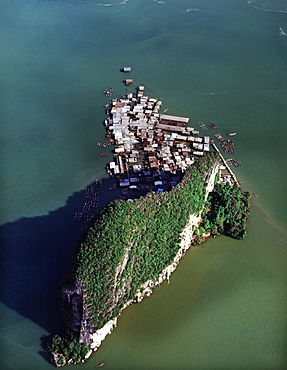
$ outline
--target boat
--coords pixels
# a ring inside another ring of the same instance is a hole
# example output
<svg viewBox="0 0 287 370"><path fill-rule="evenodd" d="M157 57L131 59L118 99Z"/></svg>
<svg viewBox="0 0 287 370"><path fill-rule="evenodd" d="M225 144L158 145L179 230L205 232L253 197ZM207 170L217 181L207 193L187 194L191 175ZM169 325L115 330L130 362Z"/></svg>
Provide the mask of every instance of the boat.
<svg viewBox="0 0 287 370"><path fill-rule="evenodd" d="M105 88L104 90L104 94L107 96L111 96L113 92L113 88L108 88L110 89Z"/></svg>
<svg viewBox="0 0 287 370"><path fill-rule="evenodd" d="M105 365L105 362L104 361L100 362L97 366L96 364L96 368L97 368L101 367Z"/></svg>
<svg viewBox="0 0 287 370"><path fill-rule="evenodd" d="M108 155L108 152L102 152L98 154L102 157L104 157Z"/></svg>
<svg viewBox="0 0 287 370"><path fill-rule="evenodd" d="M115 190L117 188L117 184L116 183L112 185L107 189L110 190Z"/></svg>
<svg viewBox="0 0 287 370"><path fill-rule="evenodd" d="M238 168L241 167L241 162L235 159L233 159L232 162L233 165Z"/></svg>
<svg viewBox="0 0 287 370"><path fill-rule="evenodd" d="M219 140L223 139L223 137L218 133L219 134L214 134L215 137Z"/></svg>
<svg viewBox="0 0 287 370"><path fill-rule="evenodd" d="M233 133L228 133L228 136L234 136L238 133L235 132L231 132Z"/></svg>

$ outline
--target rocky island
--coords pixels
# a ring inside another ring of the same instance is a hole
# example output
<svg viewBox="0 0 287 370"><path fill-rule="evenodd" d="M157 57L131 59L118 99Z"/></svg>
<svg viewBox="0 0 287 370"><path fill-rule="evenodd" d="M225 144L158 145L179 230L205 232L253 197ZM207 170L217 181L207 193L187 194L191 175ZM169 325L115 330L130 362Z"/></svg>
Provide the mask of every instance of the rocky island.
<svg viewBox="0 0 287 370"><path fill-rule="evenodd" d="M144 95L144 88L139 88L135 94L129 94L117 100L113 100L108 106L109 117L106 121L110 137L114 141L116 158L108 166L109 175L117 177L119 187L123 189L129 199L113 201L96 214L84 232L73 255L70 269L62 284L61 299L62 313L68 329L66 337L55 336L47 346L52 355L52 361L56 366L84 362L112 330L122 310L132 303L137 303L152 293L153 288L170 277L180 260L191 245L202 243L207 238L223 234L240 239L246 235L245 224L248 218L250 193L242 191L230 169L224 166L223 159L219 152L211 148L209 137L200 138L195 130L187 127L188 119L180 117L161 115L159 111L161 104L159 100Z"/></svg>

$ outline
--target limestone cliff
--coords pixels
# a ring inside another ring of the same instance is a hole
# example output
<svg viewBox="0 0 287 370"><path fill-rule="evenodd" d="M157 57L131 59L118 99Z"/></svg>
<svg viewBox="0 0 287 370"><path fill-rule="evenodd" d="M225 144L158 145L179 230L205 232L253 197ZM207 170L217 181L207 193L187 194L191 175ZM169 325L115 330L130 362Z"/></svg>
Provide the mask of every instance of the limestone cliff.
<svg viewBox="0 0 287 370"><path fill-rule="evenodd" d="M74 256L70 272L64 282L62 292L62 307L67 326L78 334L79 341L89 343L94 351L98 348L105 337L117 323L117 317L125 307L134 302L139 302L145 297L151 294L153 287L168 279L191 244L194 237L194 229L199 224L203 207L209 193L213 189L216 175L219 169L219 162L217 156L212 153L202 159L187 172L182 182L171 191L163 194L153 194L132 202L125 202L121 201L111 205L93 221L88 231L81 240Z"/></svg>

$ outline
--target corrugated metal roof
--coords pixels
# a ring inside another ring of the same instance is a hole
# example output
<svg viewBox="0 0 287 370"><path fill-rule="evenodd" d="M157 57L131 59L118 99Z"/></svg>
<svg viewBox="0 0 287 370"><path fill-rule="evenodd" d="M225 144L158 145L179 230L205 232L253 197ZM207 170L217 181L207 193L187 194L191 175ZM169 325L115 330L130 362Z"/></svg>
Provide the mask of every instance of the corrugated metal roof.
<svg viewBox="0 0 287 370"><path fill-rule="evenodd" d="M189 118L176 116L161 114L160 117L162 120L175 121L186 123L187 123L189 122Z"/></svg>

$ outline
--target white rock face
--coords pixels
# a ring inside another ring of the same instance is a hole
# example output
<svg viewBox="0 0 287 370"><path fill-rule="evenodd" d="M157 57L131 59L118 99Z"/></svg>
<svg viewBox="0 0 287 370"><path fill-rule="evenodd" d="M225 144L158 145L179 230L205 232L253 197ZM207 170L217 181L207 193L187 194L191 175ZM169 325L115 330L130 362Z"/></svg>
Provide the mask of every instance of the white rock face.
<svg viewBox="0 0 287 370"><path fill-rule="evenodd" d="M169 278L172 273L176 268L180 260L184 255L189 248L194 237L193 233L194 229L198 224L200 220L200 216L196 216L192 214L187 225L183 231L181 235L182 238L180 243L180 247L172 263L164 269L157 280L149 280L145 283L142 286L137 292L134 300L127 302L123 309L132 303L139 302L146 297L150 296L152 292L152 288L160 284L165 280ZM91 341L91 347L95 352L107 335L111 333L113 328L117 325L117 317L107 322L101 329L95 331L90 337Z"/></svg>
<svg viewBox="0 0 287 370"><path fill-rule="evenodd" d="M92 341L91 348L95 350L98 348L107 335L111 333L113 328L116 326L117 322L117 317L108 322L100 329L94 332L94 333L92 336Z"/></svg>
<svg viewBox="0 0 287 370"><path fill-rule="evenodd" d="M219 164L217 161L216 163L212 169L211 173L209 177L208 182L206 189L206 193L205 200L207 200L208 194L213 190L215 183L214 185L216 174L218 173L219 169Z"/></svg>

